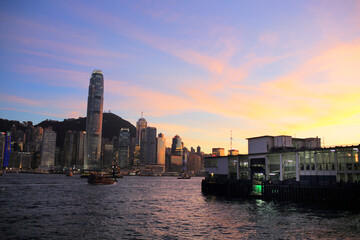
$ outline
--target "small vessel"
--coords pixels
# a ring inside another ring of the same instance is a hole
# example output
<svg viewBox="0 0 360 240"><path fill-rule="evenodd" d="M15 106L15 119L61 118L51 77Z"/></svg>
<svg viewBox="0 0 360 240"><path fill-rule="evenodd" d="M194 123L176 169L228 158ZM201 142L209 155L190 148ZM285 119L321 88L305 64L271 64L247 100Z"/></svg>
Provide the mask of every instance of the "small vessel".
<svg viewBox="0 0 360 240"><path fill-rule="evenodd" d="M82 175L81 173L81 178L88 178L90 175L90 171L85 171L87 170L83 171Z"/></svg>
<svg viewBox="0 0 360 240"><path fill-rule="evenodd" d="M88 178L88 182L89 184L93 184L98 185L98 184L103 185L114 184L116 182L116 178L114 176L101 174L102 173L91 172Z"/></svg>
<svg viewBox="0 0 360 240"><path fill-rule="evenodd" d="M181 174L179 178L178 176L178 179L189 179L192 177L187 173L185 172Z"/></svg>
<svg viewBox="0 0 360 240"><path fill-rule="evenodd" d="M71 171L70 171L66 173L66 176L71 176L69 177L73 176L73 172Z"/></svg>

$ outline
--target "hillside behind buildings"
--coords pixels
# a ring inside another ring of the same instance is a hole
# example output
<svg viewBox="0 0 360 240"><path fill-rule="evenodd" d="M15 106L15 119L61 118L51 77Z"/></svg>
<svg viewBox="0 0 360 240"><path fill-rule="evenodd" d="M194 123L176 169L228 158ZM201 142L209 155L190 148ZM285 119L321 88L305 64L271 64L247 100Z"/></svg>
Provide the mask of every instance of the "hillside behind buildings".
<svg viewBox="0 0 360 240"><path fill-rule="evenodd" d="M86 131L86 117L81 117L77 119L66 119L62 121L48 120L43 121L35 126L40 126L44 129L50 127L57 133L56 146L62 148L64 143L66 131L70 130L73 131ZM102 138L106 138L110 140L114 137L118 137L121 128L129 128L131 137L135 137L136 133L136 128L131 123L112 113L103 113L103 117ZM26 123L22 123L18 121L2 119L0 119L0 131L4 132L11 131L12 125L18 130L26 130Z"/></svg>

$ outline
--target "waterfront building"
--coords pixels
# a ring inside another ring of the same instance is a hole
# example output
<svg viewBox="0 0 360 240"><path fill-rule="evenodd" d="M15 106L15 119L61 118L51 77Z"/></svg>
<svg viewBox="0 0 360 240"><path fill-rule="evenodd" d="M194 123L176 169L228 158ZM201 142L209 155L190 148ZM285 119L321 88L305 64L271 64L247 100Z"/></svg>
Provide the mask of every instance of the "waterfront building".
<svg viewBox="0 0 360 240"><path fill-rule="evenodd" d="M165 156L166 140L164 136L164 134L160 133L157 138L157 164L160 165L165 165Z"/></svg>
<svg viewBox="0 0 360 240"><path fill-rule="evenodd" d="M119 166L121 169L130 167L130 130L127 128L121 128L119 135L118 146L118 152Z"/></svg>
<svg viewBox="0 0 360 240"><path fill-rule="evenodd" d="M172 172L182 172L183 170L183 157L181 156L175 155L171 155L170 160L170 166L169 171Z"/></svg>
<svg viewBox="0 0 360 240"><path fill-rule="evenodd" d="M3 167L4 157L5 143L5 139L6 133L2 132L0 132L0 171Z"/></svg>
<svg viewBox="0 0 360 240"><path fill-rule="evenodd" d="M201 166L201 157L199 155L191 154L187 162L187 171L191 171L195 173L196 174L200 172Z"/></svg>
<svg viewBox="0 0 360 240"><path fill-rule="evenodd" d="M12 151L9 158L9 168L13 168L21 170L29 170L31 167L31 156L30 152L22 152Z"/></svg>
<svg viewBox="0 0 360 240"><path fill-rule="evenodd" d="M77 168L83 169L84 165L85 149L86 132L84 131L78 131L80 132L75 132L76 143L75 160L75 164Z"/></svg>
<svg viewBox="0 0 360 240"><path fill-rule="evenodd" d="M111 168L111 167L113 163L113 149L114 151L113 145L112 143L108 143L104 145L103 154L103 163L102 167L105 168Z"/></svg>
<svg viewBox="0 0 360 240"><path fill-rule="evenodd" d="M179 135L175 135L177 136L173 137L172 142L172 155L177 156L182 156L183 154L183 144L181 138L180 139Z"/></svg>
<svg viewBox="0 0 360 240"><path fill-rule="evenodd" d="M244 180L250 181L253 188L253 192L257 193L261 192L261 186L265 181L278 182L287 182L292 181L307 185L327 185L340 182L355 182L360 181L360 172L359 153L360 145L322 148L320 138L309 138L303 139L295 138L293 143L291 136L260 136L262 137L248 138L248 154L242 154L235 156L211 157L205 158L205 171L208 179L213 179L219 182L229 181Z"/></svg>
<svg viewBox="0 0 360 240"><path fill-rule="evenodd" d="M41 170L48 171L54 167L55 162L55 158L56 138L56 132L53 131L49 129L47 129L44 131L41 149L41 156L39 169Z"/></svg>
<svg viewBox="0 0 360 240"><path fill-rule="evenodd" d="M198 145L196 153L199 155L201 154L201 147L199 146Z"/></svg>
<svg viewBox="0 0 360 240"><path fill-rule="evenodd" d="M183 147L183 155L182 153L183 161L183 171L187 171L187 164L189 156L189 150L185 147Z"/></svg>
<svg viewBox="0 0 360 240"><path fill-rule="evenodd" d="M11 152L11 132L6 132L5 137L4 155L3 160L3 168L9 167L9 160Z"/></svg>
<svg viewBox="0 0 360 240"><path fill-rule="evenodd" d="M165 169L168 173L171 169L171 153L172 149L170 147L166 147L165 150Z"/></svg>
<svg viewBox="0 0 360 240"><path fill-rule="evenodd" d="M86 132L82 131L78 132L72 131L67 131L65 136L63 153L64 155L64 164L63 164L65 168L83 168L84 160L85 140Z"/></svg>
<svg viewBox="0 0 360 240"><path fill-rule="evenodd" d="M141 134L140 158L140 164L147 165L157 164L156 157L156 128L154 127L147 127L144 129L142 129Z"/></svg>
<svg viewBox="0 0 360 240"><path fill-rule="evenodd" d="M74 134L71 130L67 131L65 135L64 146L64 167L67 168L73 168L73 167L75 164L76 146L76 141L74 138Z"/></svg>
<svg viewBox="0 0 360 240"><path fill-rule="evenodd" d="M141 118L137 121L136 126L136 146L140 146L141 144L141 134L143 129L147 128L147 122L143 117L142 115Z"/></svg>
<svg viewBox="0 0 360 240"><path fill-rule="evenodd" d="M224 148L212 148L212 152L213 156L225 156L225 152Z"/></svg>
<svg viewBox="0 0 360 240"><path fill-rule="evenodd" d="M228 150L228 155L239 155L239 151L235 149L232 149Z"/></svg>
<svg viewBox="0 0 360 240"><path fill-rule="evenodd" d="M100 160L101 154L102 125L103 117L103 108L104 80L102 72L99 70L94 70L91 76L90 80L88 98L87 110L86 129L85 152L84 165L84 169L99 169L101 166Z"/></svg>

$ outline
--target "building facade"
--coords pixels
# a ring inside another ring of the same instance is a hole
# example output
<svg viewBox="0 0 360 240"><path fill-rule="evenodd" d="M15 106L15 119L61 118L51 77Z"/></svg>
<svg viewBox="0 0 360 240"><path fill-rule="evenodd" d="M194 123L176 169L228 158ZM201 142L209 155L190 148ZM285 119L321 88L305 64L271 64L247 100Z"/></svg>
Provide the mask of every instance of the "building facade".
<svg viewBox="0 0 360 240"><path fill-rule="evenodd" d="M119 164L120 168L129 168L130 166L130 143L131 145L130 139L131 141L130 134L130 130L127 128L123 128L120 130L119 137L118 150L118 154Z"/></svg>
<svg viewBox="0 0 360 240"><path fill-rule="evenodd" d="M164 134L160 133L157 138L157 164L160 165L165 165L165 156L166 140L164 136Z"/></svg>
<svg viewBox="0 0 360 240"><path fill-rule="evenodd" d="M254 193L265 181L277 182L292 181L307 185L328 185L333 183L346 182L356 182L360 181L360 172L359 153L360 145L325 148L321 147L319 138L311 138L301 139L295 138L295 144L290 136L264 136L248 139L248 154L241 154L236 156L216 157L209 157L205 159L205 169L207 178L215 178L218 180L244 180L251 181Z"/></svg>
<svg viewBox="0 0 360 240"><path fill-rule="evenodd" d="M53 169L55 162L55 158L56 138L56 132L55 132L51 130L47 129L44 131L41 149L41 156L39 169L41 170L48 171L52 169Z"/></svg>
<svg viewBox="0 0 360 240"><path fill-rule="evenodd" d="M173 136L172 143L172 155L177 156L182 156L183 154L183 150L182 141L181 139L177 134L174 138Z"/></svg>
<svg viewBox="0 0 360 240"><path fill-rule="evenodd" d="M104 80L102 72L99 70L94 70L91 76L90 81L88 99L87 111L86 128L86 132L84 168L87 169L99 169L101 166L100 157L101 159L101 146L102 132L103 110L104 86Z"/></svg>
<svg viewBox="0 0 360 240"><path fill-rule="evenodd" d="M143 129L147 128L147 120L146 122L145 118L142 117L137 121L136 126L136 146L140 146L141 144L141 134Z"/></svg>
<svg viewBox="0 0 360 240"><path fill-rule="evenodd" d="M147 128L141 130L141 136L140 157L140 164L147 165L153 165L157 164L156 157L156 129L155 127L147 127Z"/></svg>

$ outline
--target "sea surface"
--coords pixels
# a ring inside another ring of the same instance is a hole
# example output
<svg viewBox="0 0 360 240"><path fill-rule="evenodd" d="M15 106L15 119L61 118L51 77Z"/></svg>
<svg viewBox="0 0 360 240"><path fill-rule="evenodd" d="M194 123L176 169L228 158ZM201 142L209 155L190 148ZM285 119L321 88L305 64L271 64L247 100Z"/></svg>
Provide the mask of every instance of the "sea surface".
<svg viewBox="0 0 360 240"><path fill-rule="evenodd" d="M0 239L7 239L360 239L360 213L356 212L326 209L296 204L267 202L260 200L238 200L204 196L201 192L201 178L179 179L172 177L141 177L129 176L119 180L115 185L95 186L87 184L87 180L77 175L70 177L62 175L11 174L7 173L0 177Z"/></svg>

